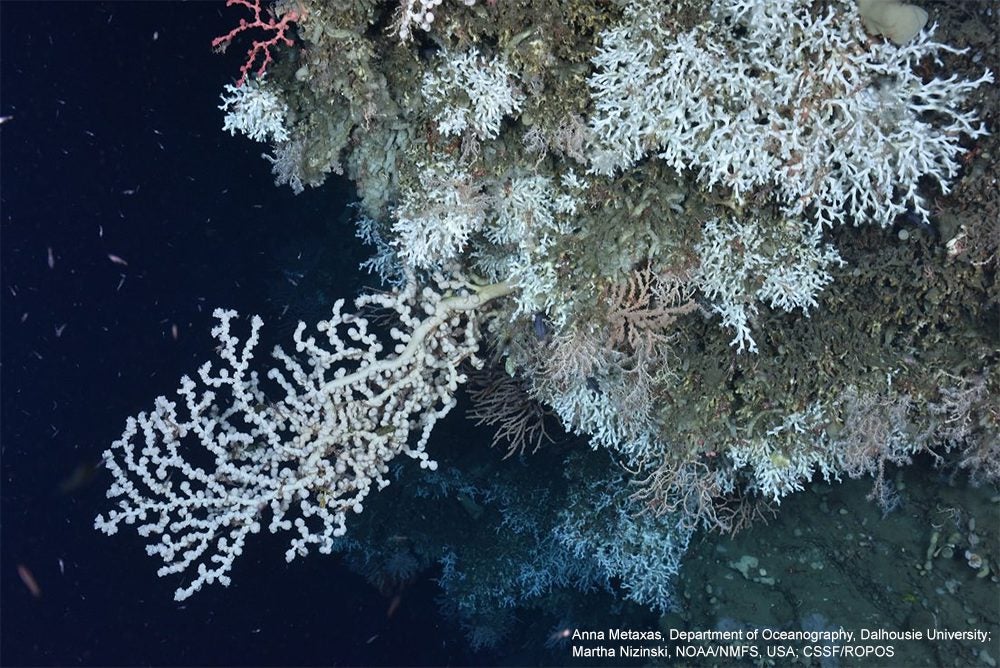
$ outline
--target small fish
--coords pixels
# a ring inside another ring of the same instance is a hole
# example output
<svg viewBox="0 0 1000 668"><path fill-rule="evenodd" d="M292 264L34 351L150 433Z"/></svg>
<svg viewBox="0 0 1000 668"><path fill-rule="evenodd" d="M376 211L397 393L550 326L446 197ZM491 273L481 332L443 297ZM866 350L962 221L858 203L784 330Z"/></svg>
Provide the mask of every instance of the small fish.
<svg viewBox="0 0 1000 668"><path fill-rule="evenodd" d="M99 464L95 465L88 462L84 462L77 465L68 477L61 481L58 486L60 494L69 494L74 493L86 487L94 480L96 473L103 461L102 459Z"/></svg>
<svg viewBox="0 0 1000 668"><path fill-rule="evenodd" d="M17 569L18 574L22 582L34 598L40 598L42 593L37 581L30 570L24 564L18 564Z"/></svg>
<svg viewBox="0 0 1000 668"><path fill-rule="evenodd" d="M534 333L537 338L542 341L546 340L549 334L549 328L543 312L536 312L533 316L533 320L532 324Z"/></svg>
<svg viewBox="0 0 1000 668"><path fill-rule="evenodd" d="M55 259L53 250L50 245L47 249L47 263L50 270L54 268L55 263Z"/></svg>
<svg viewBox="0 0 1000 668"><path fill-rule="evenodd" d="M392 599L388 607L386 615L387 619L392 619L392 618L399 608L402 600L401 595L397 594Z"/></svg>
<svg viewBox="0 0 1000 668"><path fill-rule="evenodd" d="M565 628L560 630L555 631L550 635L549 639L549 643L556 643L564 639L568 638L573 634L569 628Z"/></svg>
<svg viewBox="0 0 1000 668"><path fill-rule="evenodd" d="M128 262L121 257L115 254L109 253L107 256L110 261L115 264L122 266L128 266Z"/></svg>

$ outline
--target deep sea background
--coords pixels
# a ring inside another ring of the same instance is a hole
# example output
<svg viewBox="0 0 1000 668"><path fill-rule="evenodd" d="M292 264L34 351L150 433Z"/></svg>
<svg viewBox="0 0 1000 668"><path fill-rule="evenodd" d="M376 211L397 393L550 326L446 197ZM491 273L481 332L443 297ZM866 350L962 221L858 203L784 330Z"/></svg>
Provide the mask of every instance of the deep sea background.
<svg viewBox="0 0 1000 668"><path fill-rule="evenodd" d="M93 530L93 516L106 507L107 474L94 468L106 446L120 435L126 416L144 409L212 355L211 310L219 305L263 316L274 338L287 336L299 316L308 320L334 296L352 296L367 278L356 269L365 254L351 225L349 183L333 181L297 197L273 185L268 163L259 157L264 146L221 132L220 89L235 78L247 45L241 38L224 56L211 53L210 40L235 25L245 12L222 3L60 3L0 2L0 116L9 117L0 127L2 323L2 554L0 558L0 661L5 665L159 665L436 664L473 662L456 630L445 627L436 613L433 573L410 586L390 618L389 601L332 557L315 556L285 563L283 536L261 536L234 567L232 587L213 586L181 604L174 603L175 578L160 578L134 530L107 537ZM42 594L35 599L17 575L19 565L33 572Z"/></svg>
<svg viewBox="0 0 1000 668"><path fill-rule="evenodd" d="M870 479L830 486L815 479L804 493L787 498L776 518L729 539L699 536L691 545L677 589L682 609L658 618L595 595L577 600L590 617L568 622L518 610L519 636L492 653L471 653L463 632L440 613L436 569L385 595L343 565L341 557L315 554L286 564L287 536L258 534L234 566L231 587L209 586L180 605L172 599L179 577L160 578L134 530L108 537L92 529L95 515L107 508L108 475L97 467L102 451L120 435L126 416L145 410L212 355L211 311L220 306L262 315L266 324L258 354L288 337L299 319L313 323L337 297L350 297L376 281L357 268L368 252L354 236L351 185L332 176L323 187L299 195L274 186L262 144L223 133L218 94L237 77L248 43L241 37L221 56L209 44L247 14L218 2L0 2L0 391L0 665L347 665L598 664L569 658L566 646L544 652L553 628L610 628L763 628L981 628L993 632L988 651L1000 651L1000 602L996 582L979 579L960 557L935 560L932 574L920 574L934 520L957 508L987 527L1000 526L995 487L975 488L924 458L891 478L905 493L902 508L886 517L867 499ZM487 449L492 434L464 419L461 406L436 428L428 451L442 462L475 452L495 463L503 453ZM902 645L899 661L877 665L983 665L980 645ZM476 537L459 523L436 522L433 527L503 553L502 534L483 522ZM733 563L747 554L756 557L778 583L768 588L735 573ZM405 527L414 508L381 508ZM531 469L546 490L554 461ZM18 571L32 572L41 594L34 597ZM363 517L376 518L374 494ZM993 530L989 549L1000 554ZM556 447L540 456L561 457Z"/></svg>

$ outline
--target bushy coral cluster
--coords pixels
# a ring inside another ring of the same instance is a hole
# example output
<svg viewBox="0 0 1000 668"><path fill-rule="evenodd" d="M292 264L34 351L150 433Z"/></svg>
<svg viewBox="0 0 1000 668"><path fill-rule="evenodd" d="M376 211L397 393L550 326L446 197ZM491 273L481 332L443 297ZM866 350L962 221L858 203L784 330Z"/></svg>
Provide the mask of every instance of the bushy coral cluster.
<svg viewBox="0 0 1000 668"><path fill-rule="evenodd" d="M233 135L239 132L255 141L282 143L287 141L289 137L286 125L287 106L273 90L260 80L255 80L239 87L226 84L220 107L225 113L223 129Z"/></svg>
<svg viewBox="0 0 1000 668"><path fill-rule="evenodd" d="M501 119L519 112L524 97L514 86L514 76L505 62L496 56L488 60L474 47L463 53L445 53L439 65L425 74L420 93L430 109L440 134L459 136L468 131L482 139L493 139L499 134Z"/></svg>
<svg viewBox="0 0 1000 668"><path fill-rule="evenodd" d="M734 331L735 336L731 343L740 351L758 352L749 325L751 318L758 312L757 302L768 303L772 308L787 311L799 310L807 315L810 308L817 306L816 295L833 280L828 268L845 264L834 247L821 243L819 228L787 219L775 221L769 226L754 218L741 220L709 220L704 224L701 241L694 247L700 257L695 283L712 305L712 311L720 315L723 326Z"/></svg>
<svg viewBox="0 0 1000 668"><path fill-rule="evenodd" d="M192 420L175 418L166 399L137 421L107 455L125 505L99 524L108 530L148 512L164 513L148 534L212 509L197 542L231 531L222 560L269 506L282 524L292 499L304 495L309 517L330 515L335 532L373 485L382 486L388 461L403 451L424 460L430 430L449 409L466 373L457 365L488 349L485 387L503 387L513 410L499 413L513 453L533 453L556 428L585 439L601 462L590 469L559 455L547 463L578 475L560 482L562 492L528 503L497 488L436 479L478 522L501 521L510 533L507 556L428 538L405 554L374 560L370 542L336 543L372 569L404 575L436 561L451 610L481 643L503 635L478 623L486 609L544 601L560 588L619 585L625 598L666 609L680 559L695 529L738 530L814 478L873 475L876 499L885 498L885 470L923 452L959 451L956 461L982 479L997 479L997 306L987 300L997 261L966 262L943 230L929 201L946 196L987 130L968 102L993 76L925 30L898 44L867 33L854 3L841 0L716 0L712 3L456 2L304 2L297 30L306 48L287 52L269 69L268 80L228 91L226 127L272 143L276 180L299 191L342 171L358 188L358 234L375 248L367 266L397 285L393 296L360 298L388 308L400 322L381 341L357 319L334 313L328 351L298 335L297 352L284 355L275 411L254 409L257 383L247 368L203 380L245 391L235 409L208 393L192 400ZM184 463L183 437L192 433L220 464L241 472L248 451L272 464L242 488ZM208 486L204 495L161 482L171 466ZM255 428L217 428L216 415L239 416ZM296 430L264 428L287 413L299 416ZM144 424L145 455L131 444ZM576 554L579 572L556 566ZM135 478L154 486L152 494L129 484ZM178 550L165 542L158 553L175 558Z"/></svg>
<svg viewBox="0 0 1000 668"><path fill-rule="evenodd" d="M368 493L387 486L388 463L402 453L419 460L422 467L437 468L425 449L433 426L455 406L455 390L465 377L458 367L464 360L476 360L478 341L475 318L464 315L501 293L464 293L444 298L429 288L418 289L412 281L405 288L389 294L362 295L355 302L356 309L379 308L392 312L404 329L391 328L388 340L381 339L363 316L343 312L343 300L337 301L330 319L318 323L317 330L326 341L320 345L301 322L294 335L295 353L276 347L271 355L279 363L261 375L251 367L263 322L254 316L249 336L242 342L230 331L236 312L217 309L219 323L212 333L219 342L220 368L206 362L199 370L200 385L185 375L177 391L180 403L159 396L153 409L128 420L122 437L105 452L104 460L114 479L108 493L118 507L96 520L96 528L113 535L121 525L138 524L138 533L150 541L146 552L163 560L160 576L196 569L197 576L176 591L176 600L183 600L208 582L230 583L228 573L249 537L267 526L271 532L295 532L285 558L306 555L310 546L329 554L335 538L345 533L347 513L360 513ZM438 283L441 291L461 288L444 278Z"/></svg>
<svg viewBox="0 0 1000 668"><path fill-rule="evenodd" d="M588 82L593 91L594 109L590 124L597 138L593 170L610 175L653 153L676 169L691 170L704 188L724 187L737 202L766 187L788 216L810 215L823 224L875 222L886 226L909 207L926 221L930 215L917 184L922 177L933 178L944 193L958 170L961 134L976 139L987 132L974 113L960 108L972 90L993 80L989 70L976 80L962 81L955 77L923 79L913 66L955 49L933 41L929 30L902 46L867 39L853 3L831 3L818 10L799 2L748 0L715 0L710 8L710 20L682 33L663 28L667 7L657 2L633 2L625 12L626 21L605 32L594 62L597 69Z"/></svg>

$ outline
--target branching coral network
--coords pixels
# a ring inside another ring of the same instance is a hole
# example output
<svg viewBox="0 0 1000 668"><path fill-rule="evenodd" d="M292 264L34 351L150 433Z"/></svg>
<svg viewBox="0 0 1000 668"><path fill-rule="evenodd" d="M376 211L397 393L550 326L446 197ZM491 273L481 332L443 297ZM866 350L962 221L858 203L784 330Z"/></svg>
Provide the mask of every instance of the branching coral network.
<svg viewBox="0 0 1000 668"><path fill-rule="evenodd" d="M232 29L226 34L212 40L212 48L224 53L234 39L244 33L259 30L270 36L263 39L253 39L247 54L247 59L240 69L241 75L236 85L241 88L247 81L252 72L258 77L263 77L274 58L271 51L279 45L292 46L294 42L288 33L293 23L299 20L303 14L297 9L287 9L279 20L261 6L262 0L227 0L226 6L241 6L250 10L253 15L252 20L241 18L238 26ZM266 21L263 17L265 13L269 14Z"/></svg>
<svg viewBox="0 0 1000 668"><path fill-rule="evenodd" d="M271 367L253 358L258 322L244 343L228 332L233 314L219 312L222 367L207 366L134 419L105 455L117 506L96 521L108 533L135 523L166 574L198 571L179 597L227 576L250 533L290 531L289 559L310 550L349 549L341 539L401 453L422 463L420 484L463 495L478 519L490 503L529 556L508 569L518 577L475 587L453 545L423 548L422 563L441 561L442 582L466 621L492 607L535 600L558 587L618 584L634 600L661 610L671 606L671 586L692 531L741 529L819 475L827 480L872 475L875 500L891 504L886 466L903 465L919 453L958 451L955 461L976 479L996 479L999 422L996 341L983 326L996 259L965 263L958 248L990 237L988 224L969 213L959 232L939 223L930 198L945 199L956 180L982 170L973 159L988 132L972 102L994 78L971 54L943 43L913 7L839 0L715 0L711 2L519 3L430 0L371 2L284 1L270 12L257 0L227 0L253 15L212 43L218 50L253 34L238 84L222 95L223 129L268 144L275 181L299 193L336 173L349 177L357 189L357 235L373 248L367 265L386 281L388 291L364 294L349 314L341 302L312 335L301 324L291 350L275 349ZM437 472L427 448L432 428L453 408L470 366L483 366L474 419L497 426L512 458L544 456L557 426L587 441L605 467L563 455L554 489L469 483L461 471ZM905 30L889 30L892 11L909 16ZM517 506L534 494L552 506Z"/></svg>

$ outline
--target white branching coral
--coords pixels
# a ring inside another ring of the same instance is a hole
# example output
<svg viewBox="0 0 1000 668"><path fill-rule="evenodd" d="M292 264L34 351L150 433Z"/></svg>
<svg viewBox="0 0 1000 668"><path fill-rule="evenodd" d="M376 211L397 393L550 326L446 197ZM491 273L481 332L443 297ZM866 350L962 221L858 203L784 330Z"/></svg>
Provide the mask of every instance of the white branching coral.
<svg viewBox="0 0 1000 668"><path fill-rule="evenodd" d="M356 222L356 237L360 239L367 245L372 247L372 255L360 263L359 268L378 276L383 285L400 288L406 284L407 272L391 242L385 236L385 231L377 221L361 213Z"/></svg>
<svg viewBox="0 0 1000 668"><path fill-rule="evenodd" d="M241 86L225 85L225 93L220 96L223 102L218 108L226 112L223 129L234 136L237 131L258 142L285 142L290 138L285 124L288 107L267 85L259 80L251 79Z"/></svg>
<svg viewBox="0 0 1000 668"><path fill-rule="evenodd" d="M680 514L652 514L633 499L621 500L621 490L627 486L626 480L612 482L601 480L589 483L585 502L577 503L559 512L559 521L553 531L553 537L570 551L576 560L594 562L604 577L618 579L629 600L661 610L670 610L674 601L674 584L689 542L694 532L692 528L679 523Z"/></svg>
<svg viewBox="0 0 1000 668"><path fill-rule="evenodd" d="M484 235L502 254L502 260L479 263L491 280L505 281L517 289L515 316L542 312L546 313L556 327L560 328L568 321L567 302L557 286L558 277L555 259L551 255L558 242L573 232L573 216L581 206L582 194L590 185L570 170L560 176L558 181L549 177L537 175L515 177L496 194L495 216L486 225Z"/></svg>
<svg viewBox="0 0 1000 668"><path fill-rule="evenodd" d="M471 246L475 269L492 282L505 282L515 289L515 317L544 311L557 327L566 323L568 304L557 287L558 275L554 255L559 243L573 233L573 216L582 206L582 193L590 186L570 169L557 178L535 174L512 177L502 184L472 174L455 160L440 156L435 161L420 165L419 185L403 188L400 205L393 211L392 242L393 255L407 268L417 270L437 269L459 259Z"/></svg>
<svg viewBox="0 0 1000 668"><path fill-rule="evenodd" d="M394 212L395 221L392 228L397 256L406 266L417 269L432 269L442 267L464 250L471 235L479 231L483 226L492 199L483 193L484 185L480 179L476 179L453 160L445 158L436 163L420 165L419 186L404 190L400 206Z"/></svg>
<svg viewBox="0 0 1000 668"><path fill-rule="evenodd" d="M610 377L600 374L601 369L597 375L581 379L568 390L554 395L549 400L554 411L568 432L588 436L593 447L601 446L621 455L631 463L638 462L651 453L661 451L664 445L657 437L656 423L647 416L632 414L622 410L620 399L630 378Z"/></svg>
<svg viewBox="0 0 1000 668"><path fill-rule="evenodd" d="M739 202L752 190L770 188L788 216L809 215L826 224L873 221L884 226L909 208L927 221L929 213L917 182L927 176L946 192L959 167L961 134L975 138L987 133L974 112L961 110L970 92L993 78L989 71L974 82L953 77L924 80L914 69L920 62L957 49L932 41L932 28L903 46L867 39L853 3L836 1L817 14L810 3L797 0L716 0L711 8L712 20L677 35L664 28L665 4L638 1L626 11L626 22L602 33L602 45L593 61L598 70L589 80L595 109L589 124L597 137L591 171L612 176L652 152L675 168L693 170L705 188L726 187Z"/></svg>
<svg viewBox="0 0 1000 668"><path fill-rule="evenodd" d="M478 331L475 309L510 290L502 284L471 291L455 280L438 278L437 290L419 290L411 279L403 290L362 296L355 300L356 310L383 309L400 322L381 338L362 316L343 312L344 300L337 301L330 319L317 324L322 344L300 323L294 335L295 352L276 347L271 355L279 363L266 372L266 380L250 367L263 321L254 316L249 336L243 343L230 329L236 312L217 309L218 324L211 333L219 342L220 367L206 363L198 370L199 383L185 375L177 392L180 401L159 397L151 411L128 419L123 435L104 454L104 462L114 479L107 496L118 500L113 510L96 518L95 528L114 535L122 524L136 524L139 535L150 540L146 551L164 560L159 575L196 571L196 575L174 593L178 601L185 599L206 583L229 583L228 573L250 534L267 530L293 532L286 559L306 554L311 546L329 554L334 538L345 533L348 513L361 513L368 494L389 484L387 463L404 453L432 470L437 464L424 452L432 427L456 405L455 392L466 379L458 366L467 359L477 363Z"/></svg>
<svg viewBox="0 0 1000 668"><path fill-rule="evenodd" d="M270 163L275 185L288 185L296 195L301 194L307 187L320 187L329 173L343 174L343 168L337 160L337 150L330 150L317 161L317 156L309 154L310 143L306 136L298 135L275 145L273 155L265 153L260 156Z"/></svg>
<svg viewBox="0 0 1000 668"><path fill-rule="evenodd" d="M804 410L787 415L764 435L733 446L727 451L735 468L749 470L753 487L763 495L779 503L784 496L803 489L803 483L809 481L817 471L825 480L840 479L839 473L845 468L835 448L831 445L825 431L827 420L822 404L813 403Z"/></svg>
<svg viewBox="0 0 1000 668"><path fill-rule="evenodd" d="M470 130L477 139L492 139L498 136L502 119L520 111L524 97L514 84L514 75L504 60L497 56L488 59L474 47L463 53L446 51L437 68L426 73L423 79L421 91L440 133L447 136L458 136Z"/></svg>
<svg viewBox="0 0 1000 668"><path fill-rule="evenodd" d="M705 223L702 240L695 247L701 261L695 279L700 290L712 302L712 310L722 317L722 326L736 331L731 343L741 351L757 352L757 346L752 336L750 321L758 312L757 303L762 300L772 307L788 311L799 309L807 316L810 308L816 306L816 295L833 279L828 270L831 265L842 265L843 261L834 247L821 243L820 227L791 220L772 221L767 226L759 218L751 217L742 221L713 219Z"/></svg>
<svg viewBox="0 0 1000 668"><path fill-rule="evenodd" d="M348 314L343 299L311 333L300 323L291 350L275 347L270 364L253 369L263 321L254 316L244 340L233 333L236 312L216 310L219 360L182 379L176 395L127 420L123 435L104 453L113 508L94 521L108 535L132 524L162 564L159 575L188 574L175 595L179 601L213 581L225 584L251 533L289 531L288 561L313 549L329 554L372 492L389 484L389 463L403 454L434 470L426 449L432 428L454 408L465 362L477 367L481 322L487 320L489 342L516 383L518 405L492 414L522 446L541 403L570 431L607 450L645 487L628 503L609 495L603 538L594 533L593 502L577 503L550 539L578 556L595 552L606 579L618 578L635 601L664 606L685 545L697 525L734 529L751 518L744 494L775 503L814 476L876 474L919 451L906 421L915 400L865 386L832 400L823 387L871 366L865 359L834 375L842 355L814 362L825 373L784 375L779 366L715 359L716 340L680 317L698 310L718 316L739 353L768 347L755 318L766 308L808 315L844 260L824 238L833 224L873 222L885 227L904 211L929 220L921 184L947 191L964 149L960 142L986 133L976 114L962 109L972 90L993 79L929 78L924 65L953 48L932 41L933 28L897 45L866 37L853 0L712 0L705 23L677 29L677 17L701 16L708 2L627 0L623 23L602 31L597 55L586 52L606 11L586 17L586 32L556 45L538 30L507 30L518 12L500 11L504 25L484 32L485 10L467 27L438 14L456 0L400 0L394 28L404 43L418 30L434 32L380 60L377 35L354 33L360 14L342 7L303 30L304 61L283 90L295 117L274 85L257 79L223 94L224 130L276 145L269 156L276 180L300 192L343 164L366 204L357 235L375 248L366 266L391 286L391 292L362 295ZM966 440L979 423L979 396L993 387L984 380L940 392L941 437ZM338 114L344 78L365 88L362 114ZM986 470L991 450L983 446L966 461ZM486 302L506 296L500 317L484 317ZM443 47L420 74L426 45ZM590 169L586 180L572 171L569 160ZM579 66L593 54L590 77ZM405 62L407 75L385 71ZM885 360L896 359L888 337Z"/></svg>

